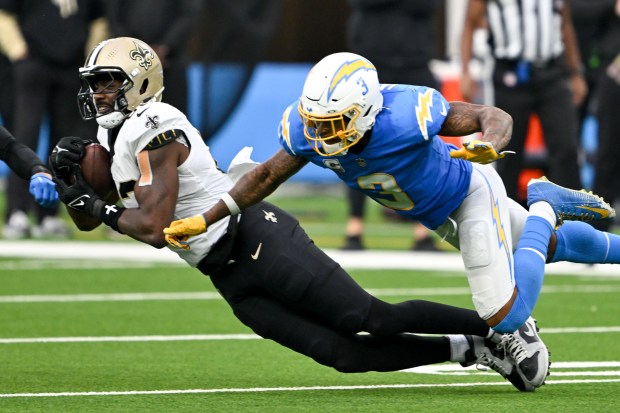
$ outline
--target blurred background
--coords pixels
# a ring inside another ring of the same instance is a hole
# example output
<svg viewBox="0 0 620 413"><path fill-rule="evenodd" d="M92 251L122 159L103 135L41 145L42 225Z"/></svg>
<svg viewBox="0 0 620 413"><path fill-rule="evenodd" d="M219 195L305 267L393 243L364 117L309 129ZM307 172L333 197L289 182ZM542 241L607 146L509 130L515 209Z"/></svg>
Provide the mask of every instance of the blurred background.
<svg viewBox="0 0 620 413"><path fill-rule="evenodd" d="M327 54L342 51L356 51L355 36L366 35L389 49L394 49L394 42L404 45L429 68L435 85L448 100L464 100L460 90L462 68L460 52L467 0L402 0L319 0L310 2L301 0L159 0L155 1L39 0L64 9L65 13L78 13L78 8L90 7L98 11L88 17L90 40L127 35L140 38L153 46L164 62L165 87L164 100L182 108L202 135L223 170L242 147L251 145L255 161L264 161L279 149L277 129L283 109L298 98L306 75L311 66ZM330 171L308 165L269 199L293 213L321 247L342 248L349 209L344 187ZM381 206L370 203L366 206L364 238L366 247L384 249L411 249L414 236L411 228L384 212ZM469 73L478 85L477 94L469 99L477 103L493 104L492 62L485 25L475 28ZM602 35L591 28L602 28L600 20L609 17L616 0L572 1L570 5L586 4L588 11L603 10L597 15L574 14L576 32L594 40L584 46L584 68L601 65L597 47L590 47ZM592 188L596 158L598 127L595 102L582 108L579 167L582 187ZM538 117L532 114L526 142L525 165L519 180L521 191L529 178L544 174L549 157ZM0 61L2 121L11 130L12 107L8 104L20 91L12 87L19 58L11 55L0 38L0 48L8 57ZM118 237L102 228L92 233L80 233L72 227L64 231L40 233L26 231L13 238L53 238L98 239ZM50 122L47 114L41 123L37 150L41 159L47 159L50 142ZM365 31L378 30L360 20L359 7L368 15L390 12L380 24L381 35ZM12 195L5 189L9 170L2 165L0 175L4 196L0 204L7 225L11 217L6 202ZM0 3L0 12L22 23L34 9L2 7L9 2ZM411 18L402 26L396 19L406 11L411 13ZM75 95L79 88L77 72L79 64L75 65ZM438 250L451 250L446 244L437 242ZM65 211L61 208L59 218L65 221ZM49 26L47 36L57 36ZM73 98L67 105L75 105Z"/></svg>

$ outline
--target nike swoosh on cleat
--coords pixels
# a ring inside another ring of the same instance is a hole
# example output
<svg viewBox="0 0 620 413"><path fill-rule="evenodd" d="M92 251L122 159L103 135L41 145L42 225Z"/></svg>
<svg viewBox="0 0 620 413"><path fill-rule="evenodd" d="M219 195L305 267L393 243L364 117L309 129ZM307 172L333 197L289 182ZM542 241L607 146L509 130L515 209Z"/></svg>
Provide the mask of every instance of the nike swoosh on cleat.
<svg viewBox="0 0 620 413"><path fill-rule="evenodd" d="M578 208L593 212L597 214L599 214L602 216L599 218L608 218L610 214L610 211L606 209L602 208L583 206L581 206Z"/></svg>

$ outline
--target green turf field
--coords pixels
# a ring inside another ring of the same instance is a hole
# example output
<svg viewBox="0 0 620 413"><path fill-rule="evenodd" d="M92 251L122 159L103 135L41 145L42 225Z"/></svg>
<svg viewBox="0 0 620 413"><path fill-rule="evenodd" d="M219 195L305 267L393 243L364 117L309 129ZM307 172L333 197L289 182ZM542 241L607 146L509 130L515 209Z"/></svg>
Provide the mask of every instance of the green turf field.
<svg viewBox="0 0 620 413"><path fill-rule="evenodd" d="M617 275L577 276L546 275L544 290L535 312L542 329L542 336L552 352L552 372L547 385L532 394L521 394L495 373L465 369L450 363L409 372L340 374L276 344L256 337L236 319L206 277L182 264L157 264L149 261L129 262L53 259L0 258L0 412L391 412L443 411L447 412L614 411L620 409L620 302L620 268ZM408 270L375 271L350 270L359 283L384 300L395 302L415 297L473 308L463 272L427 272ZM346 214L343 187L325 188L303 189L304 197L275 194L271 201L296 215L312 238L323 248L337 248L342 245ZM386 221L379 206L368 202L365 243L372 249L406 251L412 244L410 224ZM85 241L111 239L131 245L125 236L111 235L104 227L90 233L75 233L74 239Z"/></svg>
<svg viewBox="0 0 620 413"><path fill-rule="evenodd" d="M521 394L495 373L461 369L458 365L446 364L416 372L341 374L267 340L258 339L235 319L227 305L216 294L208 278L185 266L105 262L105 266L90 261L77 268L73 260L36 261L0 259L0 411L65 412L386 412L444 411L448 412L615 411L620 407L620 304L618 300L620 276L546 276L544 290L535 314L542 329L541 334L552 353L552 372L547 385L532 394ZM355 270L351 274L365 287L388 302L407 299L399 289L416 287L421 298L472 308L464 275L460 272L381 271Z"/></svg>

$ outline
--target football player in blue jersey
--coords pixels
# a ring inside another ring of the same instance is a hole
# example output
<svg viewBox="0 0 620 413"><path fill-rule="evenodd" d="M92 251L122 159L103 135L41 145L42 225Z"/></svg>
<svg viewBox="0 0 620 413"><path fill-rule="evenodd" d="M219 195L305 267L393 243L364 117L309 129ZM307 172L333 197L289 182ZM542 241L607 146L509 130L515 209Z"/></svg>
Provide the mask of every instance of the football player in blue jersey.
<svg viewBox="0 0 620 413"><path fill-rule="evenodd" d="M335 172L346 184L363 192L377 202L407 217L420 221L460 250L477 312L497 333L513 333L516 340L512 354L534 388L542 384L548 372L548 352L537 333L537 327L531 315L542 285L545 262L566 261L620 263L620 237L600 232L581 222L567 222L556 229L564 220L610 219L616 214L600 197L560 187L544 179L532 180L528 186L529 212L507 197L503 183L491 163L507 155L501 151L511 139L512 118L498 108L459 102L448 103L437 90L421 86L380 84L375 67L364 57L350 53L337 53L326 57L313 67L305 82L301 98L285 109L279 130L282 150L247 174L212 208L203 214L173 222L165 231L169 244L182 247L189 236L205 232L208 226L229 215L234 215L262 200L309 162ZM461 149L446 143L437 136L465 136L481 131L482 139L465 142Z"/></svg>

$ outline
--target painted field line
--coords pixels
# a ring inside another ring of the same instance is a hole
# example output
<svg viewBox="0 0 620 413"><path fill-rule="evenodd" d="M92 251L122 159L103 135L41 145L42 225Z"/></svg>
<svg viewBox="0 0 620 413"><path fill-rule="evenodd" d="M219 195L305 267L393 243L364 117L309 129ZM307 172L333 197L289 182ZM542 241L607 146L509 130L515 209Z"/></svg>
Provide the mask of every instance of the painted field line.
<svg viewBox="0 0 620 413"><path fill-rule="evenodd" d="M192 335L156 335L134 336L95 336L73 337L37 337L15 338L0 338L0 344L17 344L40 343L78 343L101 342L157 342L180 341L200 341L223 340L246 340L263 339L259 336L254 334L194 334ZM620 326L611 326L607 327L588 327L580 328L576 327L562 328L553 328L541 329L541 334L589 334L616 333L620 332Z"/></svg>
<svg viewBox="0 0 620 413"><path fill-rule="evenodd" d="M297 387L249 388L198 389L187 389L140 391L141 390L128 391L86 392L29 393L16 393L0 394L0 398L10 398L51 397L78 397L101 396L118 396L151 395L192 394L227 393L246 393L279 392L324 391L340 391L363 390L392 389L433 388L468 387L503 386L508 386L512 384L505 382L477 382L475 383L416 384L367 385L339 386L319 386ZM583 379L579 380L547 380L545 385L586 384L620 383L620 379Z"/></svg>
<svg viewBox="0 0 620 413"><path fill-rule="evenodd" d="M218 300L223 298L216 292L153 292L151 293L115 293L93 294L60 294L38 295L0 295L0 304L13 303L43 303L66 302L98 302L131 301L210 300ZM366 290L372 295L385 297L394 296L414 297L425 296L459 296L472 294L468 287L447 287L445 288L398 288L370 289ZM570 293L611 293L620 291L620 285L598 285L558 286L543 286L542 294Z"/></svg>
<svg viewBox="0 0 620 413"><path fill-rule="evenodd" d="M148 245L137 242L106 242L74 241L58 242L27 240L16 241L0 240L0 257L22 257L53 260L66 259L115 261L134 261L156 263L173 263L178 264L183 262L175 253L168 249L156 249ZM464 272L464 267L460 254L449 252L436 252L386 251L373 250L357 251L343 251L332 249L324 249L325 253L331 257L346 269L403 269ZM589 276L603 276L620 277L620 265L593 265L566 263L554 263L546 266L546 274L575 274Z"/></svg>
<svg viewBox="0 0 620 413"><path fill-rule="evenodd" d="M206 334L198 335L160 335L138 336L107 336L67 337L44 337L22 338L6 338L0 339L0 344L18 344L41 343L82 343L105 342L160 342L183 341L209 341L232 340L250 340L263 339L259 336L254 334Z"/></svg>
<svg viewBox="0 0 620 413"><path fill-rule="evenodd" d="M222 299L221 295L216 292L156 292L152 293L118 293L96 294L68 294L46 295L26 295L0 296L0 303L41 303L64 302L86 302L141 301L158 301L181 300L209 300Z"/></svg>

